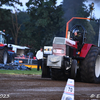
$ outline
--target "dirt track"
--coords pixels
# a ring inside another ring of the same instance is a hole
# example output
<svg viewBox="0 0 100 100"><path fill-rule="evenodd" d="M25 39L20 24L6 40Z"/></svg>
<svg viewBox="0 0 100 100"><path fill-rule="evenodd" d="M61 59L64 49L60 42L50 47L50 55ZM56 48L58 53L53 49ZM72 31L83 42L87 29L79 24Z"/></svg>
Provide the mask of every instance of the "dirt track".
<svg viewBox="0 0 100 100"><path fill-rule="evenodd" d="M0 74L0 100L30 100L61 100L62 95L66 84L66 81L54 81L50 79L45 79L40 77L42 76L30 75L6 75ZM75 100L100 100L100 84L89 84L87 83L75 82ZM95 98L92 98L93 97ZM3 99L4 98L6 99Z"/></svg>

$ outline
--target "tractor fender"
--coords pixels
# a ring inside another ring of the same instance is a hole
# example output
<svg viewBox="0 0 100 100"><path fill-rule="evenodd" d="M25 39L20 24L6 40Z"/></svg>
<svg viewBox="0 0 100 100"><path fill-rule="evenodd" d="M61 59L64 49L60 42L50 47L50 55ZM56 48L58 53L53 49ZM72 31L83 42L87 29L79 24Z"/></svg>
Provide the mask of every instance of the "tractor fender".
<svg viewBox="0 0 100 100"><path fill-rule="evenodd" d="M90 49L93 45L94 44L84 44L82 48L80 53L80 57L81 57L85 58Z"/></svg>

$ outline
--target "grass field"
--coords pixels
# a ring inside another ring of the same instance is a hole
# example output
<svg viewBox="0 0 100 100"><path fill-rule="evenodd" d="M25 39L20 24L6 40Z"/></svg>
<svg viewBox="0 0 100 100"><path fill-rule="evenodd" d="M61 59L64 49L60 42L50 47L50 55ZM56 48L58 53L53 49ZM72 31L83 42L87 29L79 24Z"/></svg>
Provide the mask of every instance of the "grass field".
<svg viewBox="0 0 100 100"><path fill-rule="evenodd" d="M36 68L34 68L30 70L0 70L0 74L20 74L33 75L41 75L42 73L42 71L40 69L38 72Z"/></svg>

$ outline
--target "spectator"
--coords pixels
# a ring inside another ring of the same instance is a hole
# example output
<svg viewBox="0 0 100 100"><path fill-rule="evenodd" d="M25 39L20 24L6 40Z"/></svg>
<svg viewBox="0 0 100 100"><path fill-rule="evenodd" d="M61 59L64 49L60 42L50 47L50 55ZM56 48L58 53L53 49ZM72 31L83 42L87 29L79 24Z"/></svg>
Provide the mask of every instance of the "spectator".
<svg viewBox="0 0 100 100"><path fill-rule="evenodd" d="M26 54L30 57L28 58L33 58L33 54L34 53L30 52Z"/></svg>
<svg viewBox="0 0 100 100"><path fill-rule="evenodd" d="M41 66L41 71L42 69L42 65L43 53L43 49L41 47L40 50L38 50L36 54L37 62L37 71L39 71L39 66Z"/></svg>

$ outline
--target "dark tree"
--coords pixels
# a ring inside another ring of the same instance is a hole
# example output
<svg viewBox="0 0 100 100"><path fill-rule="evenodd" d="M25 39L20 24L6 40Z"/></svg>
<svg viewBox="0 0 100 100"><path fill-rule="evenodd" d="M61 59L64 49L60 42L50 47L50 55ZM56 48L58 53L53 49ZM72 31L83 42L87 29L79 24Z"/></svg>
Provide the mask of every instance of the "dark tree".
<svg viewBox="0 0 100 100"><path fill-rule="evenodd" d="M11 21L11 11L9 10L4 9L0 8L0 29L1 31L5 29L6 34L9 34L10 33Z"/></svg>
<svg viewBox="0 0 100 100"><path fill-rule="evenodd" d="M26 4L28 8L28 12L30 16L31 20L30 18L30 23L28 24L27 25L28 28L26 29L27 35L27 37L31 37L26 41L31 45L35 48L39 48L41 46L48 45L52 45L53 37L57 35L58 34L62 35L63 37L65 33L64 32L63 27L65 26L63 22L64 21L62 17L63 15L62 6L60 5L61 6L56 6L56 0L48 0L44 2L44 0L28 0L30 1Z"/></svg>
<svg viewBox="0 0 100 100"><path fill-rule="evenodd" d="M85 17L86 18L90 16L90 9L88 9L88 8L84 3L84 1L87 1L85 0L63 0L63 7L64 13L64 17L66 21L66 22L73 17ZM88 39L86 39L88 43L94 43L94 39L95 41L94 37L96 33L95 32L93 28L90 23L90 21L84 20L74 20L70 23L69 27L70 25L70 29L73 25L78 24L80 24L84 26L86 28L87 32L86 36L87 34L86 38Z"/></svg>
<svg viewBox="0 0 100 100"><path fill-rule="evenodd" d="M10 6L14 6L14 3L16 3L22 6L22 3L18 1L20 0L0 0L0 6L5 5Z"/></svg>

